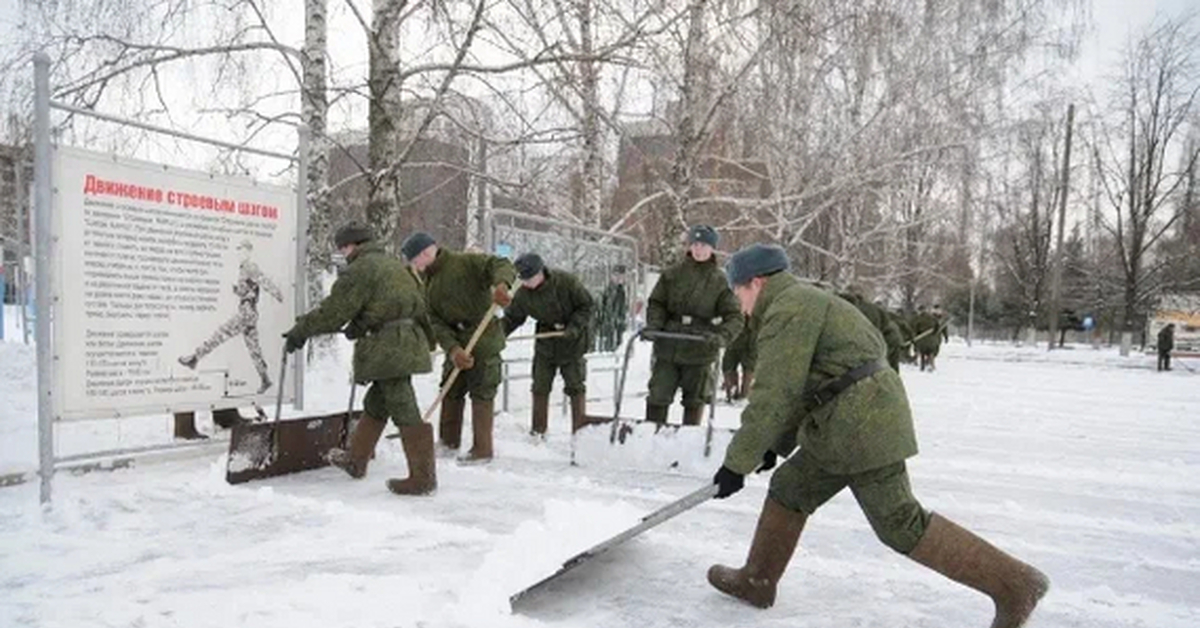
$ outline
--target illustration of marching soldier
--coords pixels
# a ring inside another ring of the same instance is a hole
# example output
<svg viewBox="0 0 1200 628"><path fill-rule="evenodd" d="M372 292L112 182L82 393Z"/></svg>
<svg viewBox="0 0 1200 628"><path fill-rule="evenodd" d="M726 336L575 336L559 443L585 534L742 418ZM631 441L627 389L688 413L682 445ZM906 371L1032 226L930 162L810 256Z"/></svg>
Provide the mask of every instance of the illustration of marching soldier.
<svg viewBox="0 0 1200 628"><path fill-rule="evenodd" d="M350 436L348 449L334 449L329 454L329 462L356 478L365 476L370 458L389 418L398 427L409 470L408 478L388 480L387 486L394 494L421 495L431 493L437 486L432 425L423 422L411 380L413 374L432 372L432 335L423 294L417 279L400 260L386 253L368 226L352 223L340 228L333 242L349 263L333 284L330 294L315 309L300 317L285 335L287 352L299 350L311 336L341 331L354 342L353 375L355 382L370 384L363 401L363 411Z"/></svg>
<svg viewBox="0 0 1200 628"><path fill-rule="evenodd" d="M988 596L994 604L993 628L1022 627L1050 586L1048 578L1035 568L1006 553L942 515L926 510L913 494L905 461L919 452L911 412L901 377L885 365L886 345L868 321L852 305L789 274L786 252L776 246L752 245L731 257L726 270L744 312L751 316L758 349L758 379L714 481L717 498L727 498L743 488L745 474L775 469L744 566L712 565L707 581L718 590L762 609L774 605L780 583L809 519L824 504L849 487L880 541L919 564Z"/></svg>
<svg viewBox="0 0 1200 628"><path fill-rule="evenodd" d="M516 259L514 264L522 285L505 311L504 323L507 335L522 326L529 316L537 320L536 334L562 333L559 337L536 339L532 373L532 434L544 436L548 425L549 397L556 372L561 373L565 392L571 401L572 433L584 425L586 404L586 361L584 357L590 344L589 326L595 301L577 277L564 271L545 267L543 260L535 253L526 253Z"/></svg>
<svg viewBox="0 0 1200 628"><path fill-rule="evenodd" d="M253 245L246 239L236 248L242 257L239 268L239 278L233 285L233 292L239 299L238 312L218 328L215 333L191 354L178 358L179 363L190 369L196 369L199 362L220 345L237 335L242 335L260 379L259 395L266 392L272 385L262 353L257 326L259 316L258 305L261 290L265 290L279 302L283 301L283 293L260 269L251 258Z"/></svg>
<svg viewBox="0 0 1200 628"><path fill-rule="evenodd" d="M502 323L496 318L486 322L486 329L470 354L465 350L471 337L493 303L503 308L511 305L510 289L516 278L514 267L507 259L482 253L454 252L440 247L430 235L417 231L402 243L403 256L424 279L427 302L434 336L449 358L443 365L443 387L455 367L462 370L442 403L438 437L443 446L455 452L460 448L465 400L468 392L471 396L473 444L468 454L459 460L464 463L487 462L493 458L494 399L501 377L501 352L505 346L505 335Z"/></svg>
<svg viewBox="0 0 1200 628"><path fill-rule="evenodd" d="M646 331L663 331L704 337L703 342L680 339L655 339L646 413L647 421L666 423L669 406L677 390L681 390L685 425L699 425L704 406L716 388L711 369L721 347L730 343L743 328L743 320L737 302L716 262L714 251L719 235L712 227L699 224L688 231L689 249L684 259L663 271L649 299Z"/></svg>

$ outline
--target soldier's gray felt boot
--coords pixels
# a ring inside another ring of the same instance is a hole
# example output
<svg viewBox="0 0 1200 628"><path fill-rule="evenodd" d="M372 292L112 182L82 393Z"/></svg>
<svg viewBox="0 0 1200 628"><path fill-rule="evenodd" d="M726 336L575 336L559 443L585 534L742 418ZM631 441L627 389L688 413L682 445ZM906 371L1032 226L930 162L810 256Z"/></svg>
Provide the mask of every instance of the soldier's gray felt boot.
<svg viewBox="0 0 1200 628"><path fill-rule="evenodd" d="M1019 628L1024 625L1040 600L1049 589L1049 580L1045 574L1000 550L981 538L939 515L933 514L930 523L920 541L908 556L913 560L951 579L988 595L994 602L996 612L990 628Z"/></svg>
<svg viewBox="0 0 1200 628"><path fill-rule="evenodd" d="M327 455L327 459L332 465L342 469L353 478L359 479L365 476L369 462L374 452L375 447L386 425L385 421L363 414L356 423L350 438L348 449L331 449Z"/></svg>
<svg viewBox="0 0 1200 628"><path fill-rule="evenodd" d="M745 565L740 569L717 564L710 568L707 575L709 583L718 590L760 608L770 608L775 602L778 583L793 555L807 518L806 514L789 510L768 496L763 507Z"/></svg>

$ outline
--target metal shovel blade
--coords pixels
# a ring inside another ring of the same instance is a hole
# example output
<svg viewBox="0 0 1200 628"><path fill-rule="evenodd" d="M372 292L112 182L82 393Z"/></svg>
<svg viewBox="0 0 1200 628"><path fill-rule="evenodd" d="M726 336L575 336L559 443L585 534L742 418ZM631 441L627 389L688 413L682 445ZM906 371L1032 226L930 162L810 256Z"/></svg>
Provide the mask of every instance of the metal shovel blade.
<svg viewBox="0 0 1200 628"><path fill-rule="evenodd" d="M714 485L705 486L677 500L642 518L639 523L600 543L568 559L552 574L510 596L510 605L515 606L518 601L582 564L624 543L648 530L661 524L708 501L716 495L718 486Z"/></svg>
<svg viewBox="0 0 1200 628"><path fill-rule="evenodd" d="M361 414L355 411L353 419L344 411L328 415L235 425L232 431L227 466L226 479L229 484L237 484L257 479L272 477L328 466L327 455L331 449L343 446L352 422Z"/></svg>

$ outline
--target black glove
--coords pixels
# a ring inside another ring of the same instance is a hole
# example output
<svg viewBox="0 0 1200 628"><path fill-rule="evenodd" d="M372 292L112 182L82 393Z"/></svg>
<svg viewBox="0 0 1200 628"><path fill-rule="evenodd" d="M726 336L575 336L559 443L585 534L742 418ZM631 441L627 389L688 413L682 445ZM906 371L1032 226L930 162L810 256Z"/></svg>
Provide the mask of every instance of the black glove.
<svg viewBox="0 0 1200 628"><path fill-rule="evenodd" d="M365 335L363 330L356 322L350 322L343 330L343 334L347 340L353 341Z"/></svg>
<svg viewBox="0 0 1200 628"><path fill-rule="evenodd" d="M744 486L744 476L731 470L727 466L722 466L715 475L713 481L719 488L715 497L718 499L723 499L732 495L741 490Z"/></svg>
<svg viewBox="0 0 1200 628"><path fill-rule="evenodd" d="M774 468L777 463L777 455L773 450L768 450L764 453L762 465L757 469L756 473L761 473Z"/></svg>
<svg viewBox="0 0 1200 628"><path fill-rule="evenodd" d="M302 348L306 342L306 338L294 330L292 330L284 334L285 342L285 349L288 353L292 353Z"/></svg>

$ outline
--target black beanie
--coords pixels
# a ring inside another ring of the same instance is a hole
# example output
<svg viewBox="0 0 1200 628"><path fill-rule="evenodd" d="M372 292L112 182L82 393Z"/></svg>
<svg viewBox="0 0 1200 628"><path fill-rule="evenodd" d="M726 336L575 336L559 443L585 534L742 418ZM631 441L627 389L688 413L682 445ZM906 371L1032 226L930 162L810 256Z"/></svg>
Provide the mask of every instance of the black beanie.
<svg viewBox="0 0 1200 628"><path fill-rule="evenodd" d="M740 250L728 259L725 268L728 282L732 286L744 285L754 278L789 269L790 263L785 252L781 247L774 245L754 244Z"/></svg>
<svg viewBox="0 0 1200 628"><path fill-rule="evenodd" d="M410 262L423 251L430 246L436 244L435 238L424 232L415 232L403 241L401 247L401 251L405 259Z"/></svg>
<svg viewBox="0 0 1200 628"><path fill-rule="evenodd" d="M339 249L352 244L356 245L374 239L374 234L370 227L364 224L357 222L350 222L340 228L336 233L334 239L335 246Z"/></svg>
<svg viewBox="0 0 1200 628"><path fill-rule="evenodd" d="M689 229L688 238L688 244L699 242L707 244L715 248L718 244L719 236L715 229L708 225L697 225Z"/></svg>
<svg viewBox="0 0 1200 628"><path fill-rule="evenodd" d="M514 261L514 265L521 280L528 280L544 269L544 263L541 257L535 253L527 253L520 256Z"/></svg>

